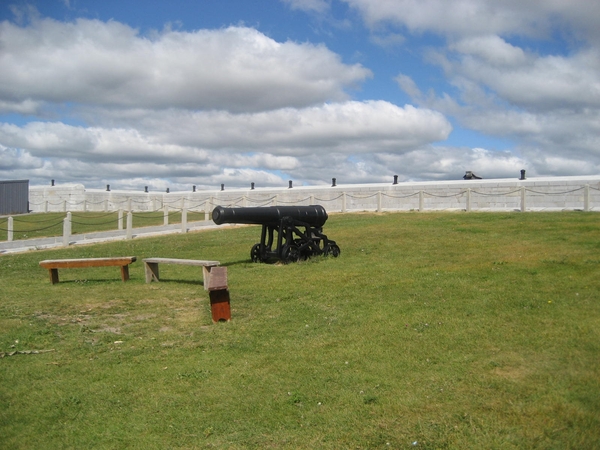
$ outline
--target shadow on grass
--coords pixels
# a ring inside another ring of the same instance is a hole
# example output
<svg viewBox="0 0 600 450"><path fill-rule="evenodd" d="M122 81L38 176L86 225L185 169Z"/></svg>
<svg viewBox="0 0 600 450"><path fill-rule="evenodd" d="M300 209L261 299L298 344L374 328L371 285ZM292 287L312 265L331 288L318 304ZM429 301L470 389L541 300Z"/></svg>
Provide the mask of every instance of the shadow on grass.
<svg viewBox="0 0 600 450"><path fill-rule="evenodd" d="M57 284L98 284L113 283L117 283L124 284L123 280L118 279L108 278L95 278L91 279L70 279L62 280L61 278Z"/></svg>

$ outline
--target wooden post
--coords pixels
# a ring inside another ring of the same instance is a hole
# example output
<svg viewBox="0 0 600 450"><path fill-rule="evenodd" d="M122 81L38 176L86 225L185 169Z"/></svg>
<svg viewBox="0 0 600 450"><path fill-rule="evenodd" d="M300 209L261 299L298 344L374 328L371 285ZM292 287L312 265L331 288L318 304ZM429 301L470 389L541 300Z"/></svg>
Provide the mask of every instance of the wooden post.
<svg viewBox="0 0 600 450"><path fill-rule="evenodd" d="M50 269L49 270L49 275L51 284L55 284L59 282L59 280L58 269L54 268Z"/></svg>
<svg viewBox="0 0 600 450"><path fill-rule="evenodd" d="M63 222L63 246L68 248L70 239L71 233L71 212L68 212Z"/></svg>
<svg viewBox="0 0 600 450"><path fill-rule="evenodd" d="M471 211L471 190L469 187L466 192L466 211L469 212Z"/></svg>
<svg viewBox="0 0 600 450"><path fill-rule="evenodd" d="M419 210L421 213L424 209L424 193L421 189L421 191L419 191Z"/></svg>
<svg viewBox="0 0 600 450"><path fill-rule="evenodd" d="M208 283L208 288L213 322L227 321L231 320L230 300L228 288L227 273L227 267L212 267L210 271L210 275Z"/></svg>
<svg viewBox="0 0 600 450"><path fill-rule="evenodd" d="M123 228L123 211L124 210L120 209L118 211L118 230L122 230Z"/></svg>
<svg viewBox="0 0 600 450"><path fill-rule="evenodd" d="M210 211L210 206L208 198L206 201L205 199L205 221L211 220L210 219L210 215L209 217Z"/></svg>
<svg viewBox="0 0 600 450"><path fill-rule="evenodd" d="M346 213L347 211L347 196L346 192L343 192L342 195L342 213Z"/></svg>
<svg viewBox="0 0 600 450"><path fill-rule="evenodd" d="M127 265L123 265L120 267L121 271L121 277L123 282L125 282L129 280L129 266Z"/></svg>
<svg viewBox="0 0 600 450"><path fill-rule="evenodd" d="M159 280L159 263L155 262L144 261L145 271L145 277L146 283L149 283L154 280L158 282Z"/></svg>
<svg viewBox="0 0 600 450"><path fill-rule="evenodd" d="M133 235L132 234L132 212L130 209L127 214L127 225L126 238L128 239L132 239Z"/></svg>
<svg viewBox="0 0 600 450"><path fill-rule="evenodd" d="M378 191L377 194L377 212L382 212L382 195L381 191Z"/></svg>
<svg viewBox="0 0 600 450"><path fill-rule="evenodd" d="M182 210L182 219L181 221L182 233L186 233L187 231L187 208L184 207Z"/></svg>
<svg viewBox="0 0 600 450"><path fill-rule="evenodd" d="M589 184L586 184L584 188L584 211L589 211L590 197L590 193Z"/></svg>
<svg viewBox="0 0 600 450"><path fill-rule="evenodd" d="M169 222L169 216L168 218L169 211L168 213L169 209L168 205L164 205L164 210L163 214L164 220L164 226L167 226Z"/></svg>
<svg viewBox="0 0 600 450"><path fill-rule="evenodd" d="M8 224L7 238L8 242L12 242L14 237L13 232L14 234L13 222L13 218L14 217L10 216L8 218Z"/></svg>
<svg viewBox="0 0 600 450"><path fill-rule="evenodd" d="M525 187L521 187L521 212L525 212L526 210L526 192Z"/></svg>

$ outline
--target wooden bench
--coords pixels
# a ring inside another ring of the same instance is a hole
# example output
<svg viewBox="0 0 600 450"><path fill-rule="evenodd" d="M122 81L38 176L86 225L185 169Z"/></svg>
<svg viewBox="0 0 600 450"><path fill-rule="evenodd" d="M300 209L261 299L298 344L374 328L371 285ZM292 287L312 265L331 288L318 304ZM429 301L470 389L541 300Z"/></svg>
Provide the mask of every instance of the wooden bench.
<svg viewBox="0 0 600 450"><path fill-rule="evenodd" d="M129 279L129 274L128 265L136 261L137 257L133 256L127 257L88 258L72 259L48 260L41 261L39 264L41 267L49 270L51 284L59 283L58 269L73 268L101 267L110 266L121 266L121 277L124 283Z"/></svg>
<svg viewBox="0 0 600 450"><path fill-rule="evenodd" d="M208 287L212 268L220 265L220 262L216 261L195 260L187 259L161 258L145 258L143 261L145 265L145 275L146 283L149 283L153 281L159 281L159 264L173 264L197 266L201 266L203 269L203 279L204 289L208 291Z"/></svg>
<svg viewBox="0 0 600 450"><path fill-rule="evenodd" d="M212 319L215 322L231 320L230 304L230 300L228 288L227 271L227 267L218 267L220 262L214 261L166 258L145 258L143 261L145 265L146 284L154 281L159 281L159 264L177 264L184 265L201 266L203 270L203 279L204 289L209 291Z"/></svg>

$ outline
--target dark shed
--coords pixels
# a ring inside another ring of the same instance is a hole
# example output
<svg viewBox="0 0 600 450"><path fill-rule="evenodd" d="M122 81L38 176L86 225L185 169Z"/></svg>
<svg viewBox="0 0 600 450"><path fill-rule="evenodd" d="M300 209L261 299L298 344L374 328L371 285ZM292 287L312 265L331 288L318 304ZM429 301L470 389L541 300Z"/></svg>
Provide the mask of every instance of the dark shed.
<svg viewBox="0 0 600 450"><path fill-rule="evenodd" d="M29 180L15 180L13 181L0 181L0 215L17 214L29 213Z"/></svg>

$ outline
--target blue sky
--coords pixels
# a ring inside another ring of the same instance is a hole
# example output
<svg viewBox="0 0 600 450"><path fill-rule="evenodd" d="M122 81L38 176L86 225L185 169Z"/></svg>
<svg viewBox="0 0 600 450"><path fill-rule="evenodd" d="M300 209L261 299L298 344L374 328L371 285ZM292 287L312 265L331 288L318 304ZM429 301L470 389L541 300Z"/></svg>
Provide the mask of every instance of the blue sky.
<svg viewBox="0 0 600 450"><path fill-rule="evenodd" d="M181 1L3 0L0 9L0 179L29 179L32 184L81 183L90 188L111 184L116 189L189 190L190 185L213 190L223 183L230 187L260 187L326 184L335 176L339 184L389 182L397 174L400 181L460 179L467 170L486 178L517 178L525 168L529 177L598 174L600 165L600 2L537 0L518 2L507 0L359 0Z"/></svg>

